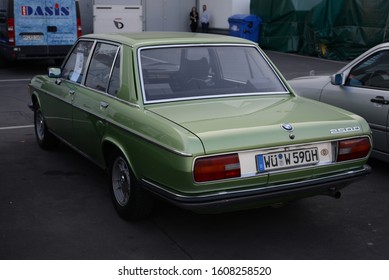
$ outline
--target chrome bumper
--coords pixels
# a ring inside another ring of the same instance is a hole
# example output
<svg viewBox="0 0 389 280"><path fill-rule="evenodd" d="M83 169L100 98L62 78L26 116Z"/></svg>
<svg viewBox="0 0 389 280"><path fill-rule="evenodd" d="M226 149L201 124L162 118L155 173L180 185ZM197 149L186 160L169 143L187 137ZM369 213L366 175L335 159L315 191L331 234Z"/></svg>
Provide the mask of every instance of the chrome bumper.
<svg viewBox="0 0 389 280"><path fill-rule="evenodd" d="M371 166L365 165L360 168L347 171L320 178L316 178L283 184L271 185L241 190L231 190L195 195L188 195L172 191L147 180L142 180L143 186L152 193L182 208L188 209L197 212L206 213L223 212L231 210L259 207L317 195L328 195L336 197L339 195L339 190L345 187L355 181L367 175L371 172Z"/></svg>

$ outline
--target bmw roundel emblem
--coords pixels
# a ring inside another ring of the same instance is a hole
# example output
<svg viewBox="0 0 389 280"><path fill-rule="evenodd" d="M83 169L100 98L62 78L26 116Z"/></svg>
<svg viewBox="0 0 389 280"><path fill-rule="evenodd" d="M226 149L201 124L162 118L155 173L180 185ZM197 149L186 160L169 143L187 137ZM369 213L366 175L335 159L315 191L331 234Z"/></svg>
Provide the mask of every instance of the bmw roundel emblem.
<svg viewBox="0 0 389 280"><path fill-rule="evenodd" d="M294 129L292 125L288 123L284 123L286 124L282 124L281 127L285 130L289 132L293 131Z"/></svg>

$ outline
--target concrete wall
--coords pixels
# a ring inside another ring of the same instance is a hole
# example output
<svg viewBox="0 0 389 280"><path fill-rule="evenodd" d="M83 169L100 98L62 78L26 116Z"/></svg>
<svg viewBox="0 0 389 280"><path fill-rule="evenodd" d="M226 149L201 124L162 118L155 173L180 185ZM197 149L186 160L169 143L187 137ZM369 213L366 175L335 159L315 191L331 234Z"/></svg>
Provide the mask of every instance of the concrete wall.
<svg viewBox="0 0 389 280"><path fill-rule="evenodd" d="M114 4L121 5L119 4L130 5L142 5L142 0L78 0L80 8L81 17L83 32L83 34L86 34L93 33L93 5L97 4L100 5L110 5Z"/></svg>
<svg viewBox="0 0 389 280"><path fill-rule="evenodd" d="M144 6L145 17L144 28L147 31L190 31L189 24L189 14L192 7L196 5L197 0L143 0Z"/></svg>

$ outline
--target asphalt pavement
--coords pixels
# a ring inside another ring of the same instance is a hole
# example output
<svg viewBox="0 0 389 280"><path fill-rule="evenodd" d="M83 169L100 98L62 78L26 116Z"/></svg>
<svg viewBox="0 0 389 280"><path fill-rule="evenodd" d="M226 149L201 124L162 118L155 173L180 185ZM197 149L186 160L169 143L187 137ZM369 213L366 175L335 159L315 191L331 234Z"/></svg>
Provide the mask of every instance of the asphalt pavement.
<svg viewBox="0 0 389 280"><path fill-rule="evenodd" d="M349 62L345 61L338 61L322 59L322 58L304 56L292 53L284 53L272 51L265 51L266 53L279 70L280 70L286 79L290 79L303 76L316 75L329 75L334 73L343 67Z"/></svg>

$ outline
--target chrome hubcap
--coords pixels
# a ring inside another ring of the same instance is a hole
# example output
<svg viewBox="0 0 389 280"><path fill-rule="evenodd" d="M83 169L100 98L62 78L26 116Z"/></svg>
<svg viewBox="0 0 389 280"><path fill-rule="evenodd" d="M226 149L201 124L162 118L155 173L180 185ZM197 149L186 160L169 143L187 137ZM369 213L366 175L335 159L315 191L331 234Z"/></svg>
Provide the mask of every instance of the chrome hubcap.
<svg viewBox="0 0 389 280"><path fill-rule="evenodd" d="M126 162L123 158L119 157L115 161L112 170L112 186L116 201L120 206L124 206L128 204L130 196L131 184L130 176L128 167Z"/></svg>
<svg viewBox="0 0 389 280"><path fill-rule="evenodd" d="M36 125L36 131L39 139L42 140L44 137L44 131L45 127L43 117L41 113L39 112L37 112L35 127Z"/></svg>

